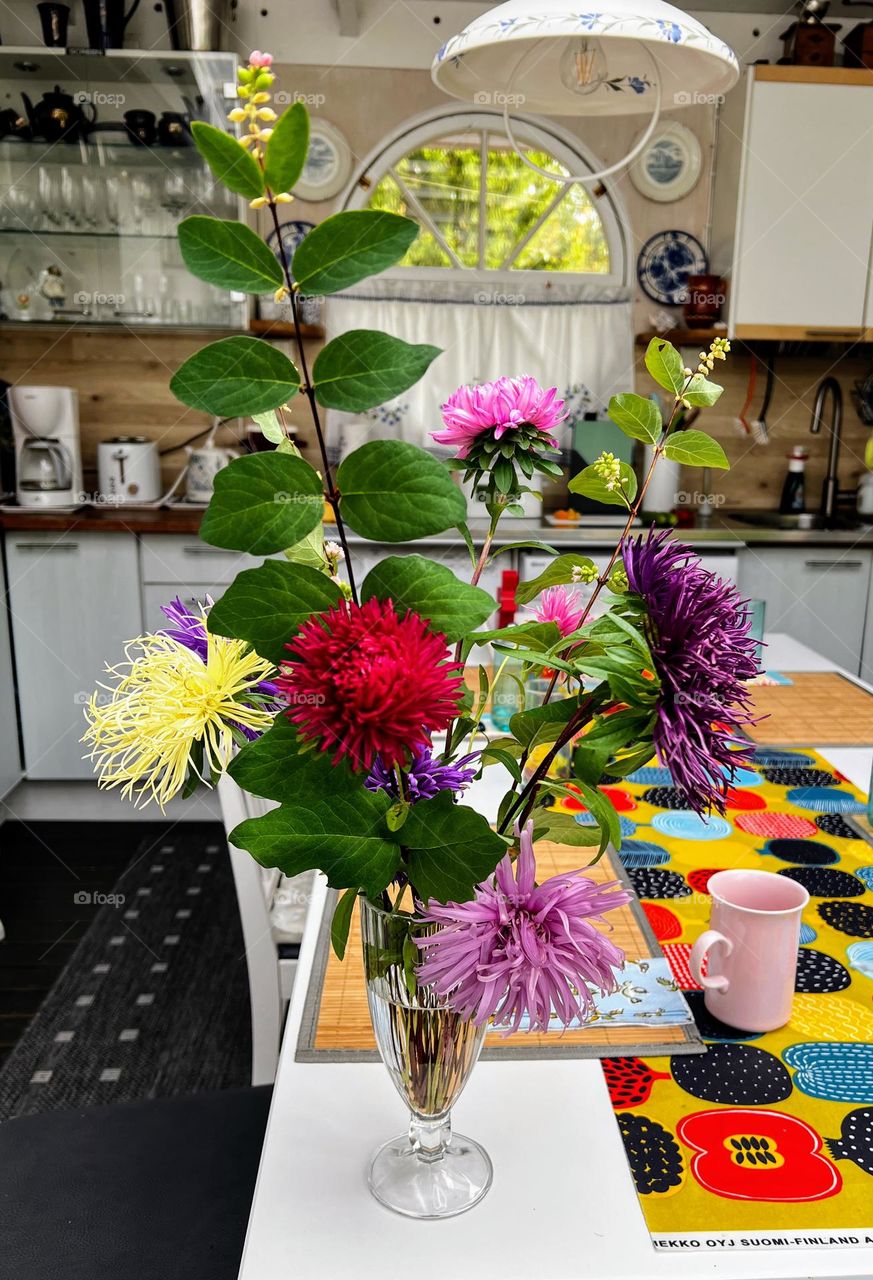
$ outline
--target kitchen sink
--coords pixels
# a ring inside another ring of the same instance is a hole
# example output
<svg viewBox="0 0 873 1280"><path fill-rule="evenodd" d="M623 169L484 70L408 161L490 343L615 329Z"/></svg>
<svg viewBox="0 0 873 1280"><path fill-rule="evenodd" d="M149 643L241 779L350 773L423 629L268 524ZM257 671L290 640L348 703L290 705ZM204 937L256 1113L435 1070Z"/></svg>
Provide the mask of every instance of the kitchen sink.
<svg viewBox="0 0 873 1280"><path fill-rule="evenodd" d="M826 521L819 513L800 513L786 514L763 510L735 511L725 513L728 519L748 526L790 531L815 531L819 530L850 531L862 527L857 520L849 516L835 515Z"/></svg>

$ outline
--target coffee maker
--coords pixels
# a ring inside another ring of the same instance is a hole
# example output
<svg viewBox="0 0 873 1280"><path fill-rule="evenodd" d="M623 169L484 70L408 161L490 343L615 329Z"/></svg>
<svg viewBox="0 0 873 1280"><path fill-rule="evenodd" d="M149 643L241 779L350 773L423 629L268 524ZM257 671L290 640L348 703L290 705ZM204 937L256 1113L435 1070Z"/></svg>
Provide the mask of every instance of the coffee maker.
<svg viewBox="0 0 873 1280"><path fill-rule="evenodd" d="M74 388L46 386L12 386L6 394L12 423L15 450L16 482L16 500L21 507L48 510L79 505L83 501L77 394Z"/></svg>

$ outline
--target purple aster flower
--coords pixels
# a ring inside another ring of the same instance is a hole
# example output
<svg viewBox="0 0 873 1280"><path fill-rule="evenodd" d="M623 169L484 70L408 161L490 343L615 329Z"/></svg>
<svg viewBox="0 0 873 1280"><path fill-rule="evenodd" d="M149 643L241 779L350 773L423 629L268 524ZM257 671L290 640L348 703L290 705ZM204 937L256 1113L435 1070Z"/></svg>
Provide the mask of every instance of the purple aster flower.
<svg viewBox="0 0 873 1280"><path fill-rule="evenodd" d="M606 912L630 902L632 896L613 881L599 885L578 871L553 877L536 886L531 821L522 832L514 877L510 855L505 855L492 878L477 887L473 901L443 904L430 900L421 917L442 927L416 941L424 957L416 972L421 982L430 986L462 1016L481 1026L490 1019L512 1033L528 1015L531 1030L546 1031L553 1012L565 1027L585 1020L595 1006L588 984L607 996L618 988L613 967L622 967L625 955L596 927Z"/></svg>
<svg viewBox="0 0 873 1280"><path fill-rule="evenodd" d="M200 613L192 613L178 596L167 605L161 606L161 610L173 625L161 630L160 634L164 634L194 652L202 661L206 662L208 645L207 635L206 616L213 603L210 597L206 596L206 605ZM278 686L270 681L262 681L256 686L257 692L265 697L276 701L275 710L277 714L284 706ZM251 741L261 737L260 733L240 723L238 727L246 738Z"/></svg>
<svg viewBox="0 0 873 1280"><path fill-rule="evenodd" d="M207 634L205 614L193 614L178 596L167 605L161 606L161 610L173 625L161 630L166 635L193 651L205 662L207 654Z"/></svg>
<svg viewBox="0 0 873 1280"><path fill-rule="evenodd" d="M414 749L412 762L405 774L407 797L411 802L432 798L441 791L448 790L458 793L465 789L474 778L476 767L469 767L473 761L478 760L479 752L469 754L452 763L444 763L434 758L431 746ZM398 795L397 779L393 770L386 767L381 757L377 755L370 773L365 781L365 787L372 792L383 790L396 799Z"/></svg>
<svg viewBox="0 0 873 1280"><path fill-rule="evenodd" d="M746 684L758 673L757 642L750 636L751 612L733 584L704 569L689 547L673 540L669 531L650 531L647 537L626 538L622 553L630 591L641 597L647 616L645 628L660 686L654 740L659 761L670 769L676 786L684 792L689 806L699 813L712 808L723 814L726 794L738 767L748 759L754 747L734 732L742 725L754 722Z"/></svg>

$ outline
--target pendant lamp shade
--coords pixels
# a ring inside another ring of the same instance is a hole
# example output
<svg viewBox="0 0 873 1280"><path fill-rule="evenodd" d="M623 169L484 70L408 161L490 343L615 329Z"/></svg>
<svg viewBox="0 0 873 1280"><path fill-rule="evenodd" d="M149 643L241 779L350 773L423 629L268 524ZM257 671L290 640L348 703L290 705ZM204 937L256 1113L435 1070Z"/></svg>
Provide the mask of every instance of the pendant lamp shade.
<svg viewBox="0 0 873 1280"><path fill-rule="evenodd" d="M739 66L733 51L695 19L662 0L609 0L609 8L587 10L576 0L510 0L478 17L442 47L432 65L432 79L445 93L471 103L561 116L651 113L658 95L664 110L720 99L738 80Z"/></svg>

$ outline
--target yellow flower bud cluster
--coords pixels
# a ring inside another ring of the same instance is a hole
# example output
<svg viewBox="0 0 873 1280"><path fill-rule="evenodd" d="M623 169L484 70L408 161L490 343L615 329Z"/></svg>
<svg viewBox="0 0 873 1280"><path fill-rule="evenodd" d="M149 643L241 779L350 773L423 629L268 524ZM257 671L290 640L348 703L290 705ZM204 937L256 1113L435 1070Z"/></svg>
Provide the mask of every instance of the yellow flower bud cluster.
<svg viewBox="0 0 873 1280"><path fill-rule="evenodd" d="M268 57L257 52L247 66L239 68L237 94L242 104L232 109L227 118L231 123L247 126L247 132L239 139L240 145L248 150L259 163L263 163L263 148L273 133L272 124L279 118L271 105L271 88L276 78L270 69ZM278 204L289 204L293 197L286 192L260 196L250 201L250 207L256 209L266 206L271 200Z"/></svg>
<svg viewBox="0 0 873 1280"><path fill-rule="evenodd" d="M605 488L609 491L616 491L621 489L621 465L616 456L608 452L603 452L593 465L594 471L603 482Z"/></svg>
<svg viewBox="0 0 873 1280"><path fill-rule="evenodd" d="M700 351L699 356L699 363L696 371L705 376L713 371L716 360L726 360L727 355L730 351L730 343L726 338L715 337L712 342L708 351Z"/></svg>

